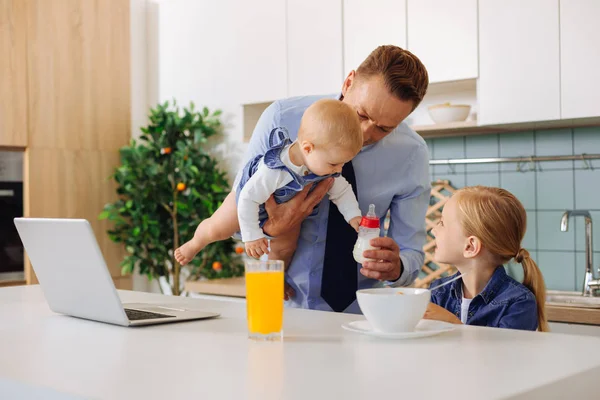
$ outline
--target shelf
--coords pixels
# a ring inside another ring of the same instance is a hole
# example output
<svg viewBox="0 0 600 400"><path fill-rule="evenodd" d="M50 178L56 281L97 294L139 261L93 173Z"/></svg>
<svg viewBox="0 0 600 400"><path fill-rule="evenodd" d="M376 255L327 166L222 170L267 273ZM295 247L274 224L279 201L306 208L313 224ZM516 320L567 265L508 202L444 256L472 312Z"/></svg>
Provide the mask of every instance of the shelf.
<svg viewBox="0 0 600 400"><path fill-rule="evenodd" d="M569 119L547 121L527 122L507 124L489 125L478 125L476 121L467 121L455 122L444 124L417 125L410 127L424 138L435 138L457 136L465 136L493 134L508 132L528 131L535 130L568 128L594 126L600 126L600 117L591 117L593 118Z"/></svg>
<svg viewBox="0 0 600 400"><path fill-rule="evenodd" d="M185 290L196 293L213 295L217 295L244 298L246 293L245 284L245 277L238 277L236 278L229 278L209 280L187 281L185 284Z"/></svg>
<svg viewBox="0 0 600 400"><path fill-rule="evenodd" d="M0 287L19 286L27 285L25 280L3 280L1 281L0 282Z"/></svg>
<svg viewBox="0 0 600 400"><path fill-rule="evenodd" d="M477 121L461 121L457 122L453 122L441 124L421 125L415 125L410 127L424 137L431 137L431 135L436 135L445 136L449 133L456 132L461 133L461 134L473 131L478 131L482 128L477 124Z"/></svg>
<svg viewBox="0 0 600 400"><path fill-rule="evenodd" d="M454 122L442 124L413 125L410 127L424 138L436 138L458 136L469 136L524 131L581 127L592 126L600 126L600 117L567 119L547 121L525 122L506 124L484 125L479 125L477 121L473 120ZM262 113L271 103L267 103L243 104L244 114L244 141L248 142L253 132L255 126ZM470 81L463 81L463 85L470 84Z"/></svg>

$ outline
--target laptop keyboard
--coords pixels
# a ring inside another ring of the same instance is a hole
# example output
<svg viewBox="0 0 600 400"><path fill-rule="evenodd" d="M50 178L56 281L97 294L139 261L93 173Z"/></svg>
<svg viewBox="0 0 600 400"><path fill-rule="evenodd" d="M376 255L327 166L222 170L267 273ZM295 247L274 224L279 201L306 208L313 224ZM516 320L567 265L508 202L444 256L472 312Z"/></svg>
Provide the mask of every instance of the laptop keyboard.
<svg viewBox="0 0 600 400"><path fill-rule="evenodd" d="M156 313L150 312L131 309L125 309L126 315L130 321L143 320L151 319L168 318L174 318L174 316L170 315Z"/></svg>

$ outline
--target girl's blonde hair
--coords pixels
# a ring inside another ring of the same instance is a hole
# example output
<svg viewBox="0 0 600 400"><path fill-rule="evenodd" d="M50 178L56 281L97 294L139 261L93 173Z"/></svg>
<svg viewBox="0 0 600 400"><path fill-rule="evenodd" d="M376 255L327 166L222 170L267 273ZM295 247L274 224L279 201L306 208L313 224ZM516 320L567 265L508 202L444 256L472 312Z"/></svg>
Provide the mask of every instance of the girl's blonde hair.
<svg viewBox="0 0 600 400"><path fill-rule="evenodd" d="M478 186L462 188L456 192L457 202L463 229L467 236L475 236L479 238L484 246L490 253L498 258L498 262L504 264L513 258L522 265L524 272L523 284L533 293L536 299L539 331L549 331L545 312L546 290L542 274L534 260L530 257L529 252L520 246L526 231L527 223L526 211L520 201L513 194L501 188Z"/></svg>

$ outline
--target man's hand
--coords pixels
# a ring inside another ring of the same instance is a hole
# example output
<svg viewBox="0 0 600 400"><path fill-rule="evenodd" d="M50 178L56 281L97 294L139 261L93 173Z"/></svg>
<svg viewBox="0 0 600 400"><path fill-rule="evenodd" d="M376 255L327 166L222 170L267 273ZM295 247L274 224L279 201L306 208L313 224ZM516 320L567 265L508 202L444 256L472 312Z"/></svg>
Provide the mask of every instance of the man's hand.
<svg viewBox="0 0 600 400"><path fill-rule="evenodd" d="M364 258L372 259L372 261L365 261L362 265L360 272L366 277L384 281L395 281L402 275L402 266L399 247L394 240L388 237L380 237L371 240L370 243L373 247L380 248L377 250L366 250L363 254Z"/></svg>
<svg viewBox="0 0 600 400"><path fill-rule="evenodd" d="M290 200L281 204L277 204L272 195L265 204L265 208L268 215L268 219L263 227L263 232L270 236L275 237L289 231L300 224L306 217L310 215L314 207L320 203L322 199L332 186L333 182L333 178L329 178L318 183L313 191L309 193L311 185L306 187L294 197Z"/></svg>
<svg viewBox="0 0 600 400"><path fill-rule="evenodd" d="M286 282L284 282L284 300L287 301L294 297L295 295L295 290Z"/></svg>
<svg viewBox="0 0 600 400"><path fill-rule="evenodd" d="M462 324L461 320L454 314L442 307L433 303L429 303L427 309L423 318L426 319L443 321L448 322L454 324Z"/></svg>
<svg viewBox="0 0 600 400"><path fill-rule="evenodd" d="M245 242L245 246L246 252L249 256L258 259L264 254L269 254L268 247L268 241L265 237L257 240Z"/></svg>

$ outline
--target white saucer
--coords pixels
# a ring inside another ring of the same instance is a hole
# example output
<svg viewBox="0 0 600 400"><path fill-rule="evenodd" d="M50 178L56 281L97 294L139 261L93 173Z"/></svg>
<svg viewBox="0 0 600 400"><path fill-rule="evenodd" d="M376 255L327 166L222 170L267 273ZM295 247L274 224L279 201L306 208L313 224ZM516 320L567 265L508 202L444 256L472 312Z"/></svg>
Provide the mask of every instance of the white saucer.
<svg viewBox="0 0 600 400"><path fill-rule="evenodd" d="M391 339L408 339L432 336L451 331L455 329L454 325L446 322L422 319L417 325L414 331L410 332L386 333L374 331L368 321L364 320L355 321L343 324L342 328L349 331L379 337Z"/></svg>

